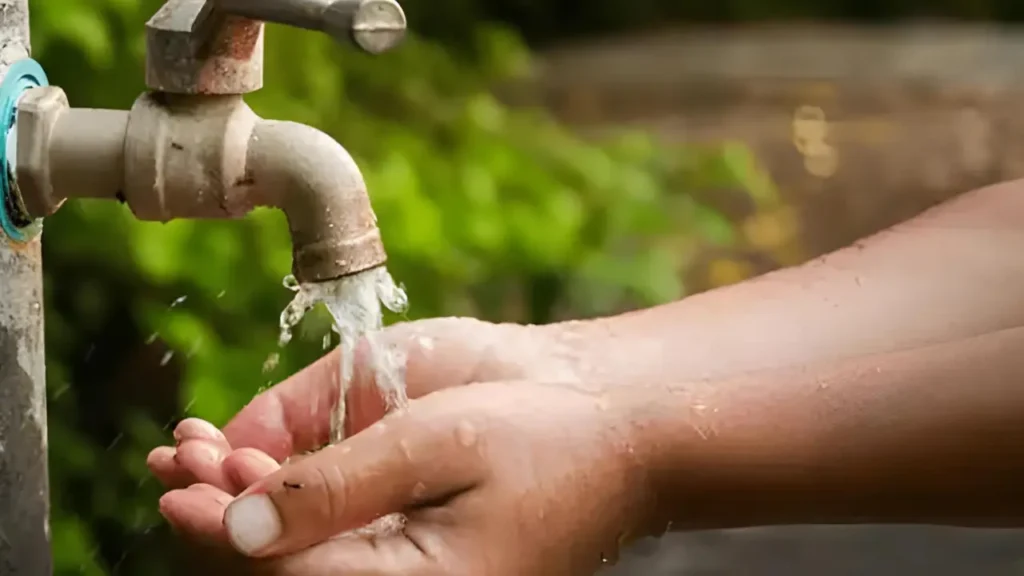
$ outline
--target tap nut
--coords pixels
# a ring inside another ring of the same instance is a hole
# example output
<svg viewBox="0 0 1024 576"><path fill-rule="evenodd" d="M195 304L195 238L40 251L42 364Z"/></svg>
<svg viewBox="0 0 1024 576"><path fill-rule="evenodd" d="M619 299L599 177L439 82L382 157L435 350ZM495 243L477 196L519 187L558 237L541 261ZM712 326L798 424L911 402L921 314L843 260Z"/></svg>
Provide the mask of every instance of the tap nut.
<svg viewBox="0 0 1024 576"><path fill-rule="evenodd" d="M27 90L18 103L16 125L18 146L16 168L16 177L17 187L26 210L31 217L38 218L52 215L60 206L65 198L54 198L49 159L50 146L53 129L62 115L70 108L69 102L63 90L54 86L48 86Z"/></svg>
<svg viewBox="0 0 1024 576"><path fill-rule="evenodd" d="M400 4L395 0L337 0L328 6L323 15L324 30L336 38L351 38L356 45L370 54L380 54L397 46L404 38L407 27L406 15Z"/></svg>

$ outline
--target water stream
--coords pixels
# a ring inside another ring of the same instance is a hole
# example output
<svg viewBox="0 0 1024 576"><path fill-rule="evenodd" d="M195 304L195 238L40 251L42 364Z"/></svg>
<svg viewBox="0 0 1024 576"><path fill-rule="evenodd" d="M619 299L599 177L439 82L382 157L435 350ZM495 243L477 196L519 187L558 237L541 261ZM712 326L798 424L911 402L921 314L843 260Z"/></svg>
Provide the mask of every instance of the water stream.
<svg viewBox="0 0 1024 576"><path fill-rule="evenodd" d="M331 411L330 443L335 444L344 440L347 409L347 394L353 381L357 347L362 341L366 347L366 368L390 411L403 409L408 403L405 385L405 351L384 342L380 337L383 326L383 308L396 313L404 313L408 305L408 299L403 289L396 284L384 266L327 282L300 285L293 276L285 277L284 286L295 292L295 296L280 315L280 346L286 346L292 338L292 332L308 311L318 304L323 303L333 318L333 329L339 336L340 365L338 403ZM380 519L369 526L351 533L363 536L378 535L400 529L405 524L402 515L392 515Z"/></svg>
<svg viewBox="0 0 1024 576"><path fill-rule="evenodd" d="M356 348L362 339L367 347L367 367L389 410L402 408L408 403L405 387L405 354L398 347L385 344L379 336L383 326L383 308L398 313L404 313L408 305L407 294L395 283L385 267L380 267L328 282L299 285L292 275L285 279L285 286L295 292L295 296L282 313L280 319L281 334L279 344L284 347L292 339L292 331L306 313L319 303L323 303L333 318L333 330L340 336L339 404L334 408L331 425L331 444L344 440L346 408L345 398L353 380Z"/></svg>

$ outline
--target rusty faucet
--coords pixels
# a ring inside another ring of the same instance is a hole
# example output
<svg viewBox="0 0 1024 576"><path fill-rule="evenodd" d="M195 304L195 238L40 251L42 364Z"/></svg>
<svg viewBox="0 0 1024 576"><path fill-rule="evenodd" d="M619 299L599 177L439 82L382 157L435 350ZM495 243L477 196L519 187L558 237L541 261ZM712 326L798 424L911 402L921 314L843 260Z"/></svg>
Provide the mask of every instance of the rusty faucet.
<svg viewBox="0 0 1024 576"><path fill-rule="evenodd" d="M28 89L17 103L15 130L17 148L13 182L14 207L26 223L53 214L68 197L112 198L125 202L139 219L163 221L180 218L236 218L259 206L279 207L286 215L293 240L293 272L301 282L326 281L383 265L386 256L362 175L347 150L324 133L301 124L260 119L245 103L242 96L262 87L264 22L276 22L327 33L336 38L346 38L369 53L380 53L397 45L404 35L407 19L396 0L169 0L147 23L146 91L128 111L71 108L62 89L47 86Z"/></svg>

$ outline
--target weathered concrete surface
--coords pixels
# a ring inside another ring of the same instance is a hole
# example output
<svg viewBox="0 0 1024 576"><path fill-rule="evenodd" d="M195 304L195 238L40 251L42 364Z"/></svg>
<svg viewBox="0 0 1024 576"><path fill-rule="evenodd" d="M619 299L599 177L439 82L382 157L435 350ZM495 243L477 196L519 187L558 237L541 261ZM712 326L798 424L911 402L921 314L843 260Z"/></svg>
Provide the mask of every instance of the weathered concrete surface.
<svg viewBox="0 0 1024 576"><path fill-rule="evenodd" d="M44 576L52 573L49 539L49 499L46 446L46 412L41 244L38 238L25 245L12 245L5 236L0 236L0 576ZM0 0L0 73L5 72L10 63L28 55L28 0Z"/></svg>
<svg viewBox="0 0 1024 576"><path fill-rule="evenodd" d="M508 99L543 104L583 131L624 123L647 129L675 142L741 141L753 148L800 217L799 241L807 258L824 253L907 218L960 192L997 181L1024 177L1024 30L966 26L924 26L866 29L842 27L786 26L751 29L693 30L569 47L546 55L538 84L509 90ZM907 527L795 527L677 535L640 544L616 567L602 573L611 576L1005 576L1024 573L1024 532ZM806 117L820 112L819 122L794 122L799 113Z"/></svg>

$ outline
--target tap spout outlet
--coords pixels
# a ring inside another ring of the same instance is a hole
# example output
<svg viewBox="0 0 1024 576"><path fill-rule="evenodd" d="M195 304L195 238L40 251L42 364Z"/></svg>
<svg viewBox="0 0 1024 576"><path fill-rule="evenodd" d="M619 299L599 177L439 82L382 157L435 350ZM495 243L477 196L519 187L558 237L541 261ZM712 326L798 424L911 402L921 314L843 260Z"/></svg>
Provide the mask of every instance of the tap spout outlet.
<svg viewBox="0 0 1024 576"><path fill-rule="evenodd" d="M30 218L50 216L69 197L115 198L127 204L139 219L162 221L180 218L240 218L259 205L281 209L287 218L293 242L293 272L301 282L320 282L356 273L385 264L386 256L362 175L349 153L330 136L306 125L260 119L238 95L201 96L152 92L141 95L130 111L71 109L63 92L54 86L29 90L19 103L17 121L18 154L16 165L16 188Z"/></svg>

